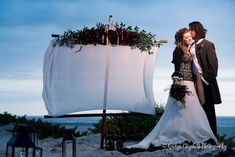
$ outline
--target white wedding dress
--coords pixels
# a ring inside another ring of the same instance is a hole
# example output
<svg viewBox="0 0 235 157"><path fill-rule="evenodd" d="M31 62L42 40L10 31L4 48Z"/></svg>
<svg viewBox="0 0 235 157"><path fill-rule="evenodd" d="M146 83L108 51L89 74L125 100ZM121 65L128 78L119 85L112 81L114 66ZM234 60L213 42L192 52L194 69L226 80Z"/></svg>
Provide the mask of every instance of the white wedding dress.
<svg viewBox="0 0 235 157"><path fill-rule="evenodd" d="M165 107L165 111L160 119L156 125L150 133L139 143L134 145L126 146L126 148L136 148L147 149L152 144L157 147L157 146L175 144L180 144L186 141L194 142L192 144L197 144L205 142L209 139L213 139L217 144L217 140L212 131L209 125L209 123L202 107L199 102L195 89L193 81L184 81L184 84L188 86L188 90L192 92L185 97L186 102L185 107L178 105L173 98L169 96Z"/></svg>

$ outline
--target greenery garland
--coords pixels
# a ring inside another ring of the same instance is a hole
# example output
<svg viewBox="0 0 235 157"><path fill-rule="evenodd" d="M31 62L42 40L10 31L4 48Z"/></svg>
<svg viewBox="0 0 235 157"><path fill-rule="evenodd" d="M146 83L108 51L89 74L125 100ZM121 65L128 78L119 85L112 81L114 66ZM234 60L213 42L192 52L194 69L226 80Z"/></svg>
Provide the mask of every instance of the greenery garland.
<svg viewBox="0 0 235 157"><path fill-rule="evenodd" d="M60 46L66 46L72 48L77 44L88 45L86 44L91 44L95 45L97 44L108 45L106 44L116 45L129 46L132 48L137 48L141 50L141 52L147 52L150 54L152 54L151 48L160 43L157 43L155 39L155 35L150 32L148 33L144 30L140 31L138 27L132 28L132 26L129 26L125 27L125 24L121 23L120 24L116 23L115 28L115 30L108 30L108 25L100 23L99 22L96 26L91 28L85 27L81 30L79 30L73 31L69 29L70 30L65 31L63 35L58 37L53 43L53 46L59 45Z"/></svg>

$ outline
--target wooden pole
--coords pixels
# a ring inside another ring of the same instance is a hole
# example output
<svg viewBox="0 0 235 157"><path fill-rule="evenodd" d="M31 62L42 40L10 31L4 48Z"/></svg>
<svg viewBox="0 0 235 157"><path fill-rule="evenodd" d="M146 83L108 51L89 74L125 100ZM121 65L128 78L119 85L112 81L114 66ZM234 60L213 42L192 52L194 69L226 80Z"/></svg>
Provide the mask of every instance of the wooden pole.
<svg viewBox="0 0 235 157"><path fill-rule="evenodd" d="M166 40L159 40L160 43L168 43L168 41Z"/></svg>
<svg viewBox="0 0 235 157"><path fill-rule="evenodd" d="M61 35L57 34L51 34L51 37L59 37Z"/></svg>
<svg viewBox="0 0 235 157"><path fill-rule="evenodd" d="M103 149L104 147L105 134L106 120L106 110L103 110L102 118L101 131L101 138L100 145L100 149Z"/></svg>
<svg viewBox="0 0 235 157"><path fill-rule="evenodd" d="M107 104L108 92L109 76L109 66L110 66L109 62L110 56L112 52L108 52L108 54L106 62L105 80L104 94L103 109L102 121L101 132L101 139L100 148L103 149L104 147L105 131L105 127L106 111Z"/></svg>
<svg viewBox="0 0 235 157"><path fill-rule="evenodd" d="M102 117L103 113L91 113L89 114L71 114L56 116L44 115L44 118L66 118L81 117ZM151 116L153 115L142 113L137 113L133 112L129 113L130 112L113 113L107 113L106 111L105 115L106 117L109 116ZM157 113L157 115L159 114L160 116L160 113Z"/></svg>
<svg viewBox="0 0 235 157"><path fill-rule="evenodd" d="M159 47L161 46L159 45L161 45L168 42L167 40L155 40L153 41L156 46Z"/></svg>

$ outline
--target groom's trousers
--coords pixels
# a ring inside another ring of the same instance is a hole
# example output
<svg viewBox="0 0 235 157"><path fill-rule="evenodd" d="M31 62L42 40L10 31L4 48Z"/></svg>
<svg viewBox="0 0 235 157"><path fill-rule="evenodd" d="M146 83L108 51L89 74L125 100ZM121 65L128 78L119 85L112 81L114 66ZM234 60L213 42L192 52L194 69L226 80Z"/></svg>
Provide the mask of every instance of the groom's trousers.
<svg viewBox="0 0 235 157"><path fill-rule="evenodd" d="M207 116L207 118L209 122L211 128L215 136L217 135L217 128L216 117L215 108L212 98L211 90L209 86L204 84L203 83L204 89L205 98L205 102L202 106Z"/></svg>

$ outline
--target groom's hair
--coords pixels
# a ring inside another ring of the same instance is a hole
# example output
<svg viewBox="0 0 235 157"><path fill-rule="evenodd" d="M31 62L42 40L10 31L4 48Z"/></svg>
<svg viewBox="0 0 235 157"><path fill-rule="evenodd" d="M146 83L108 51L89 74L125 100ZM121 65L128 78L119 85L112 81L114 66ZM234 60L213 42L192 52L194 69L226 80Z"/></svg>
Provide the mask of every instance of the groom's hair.
<svg viewBox="0 0 235 157"><path fill-rule="evenodd" d="M189 22L189 26L190 30L195 31L196 35L195 38L198 39L205 38L206 37L206 33L207 31L199 21L194 21L190 23Z"/></svg>

